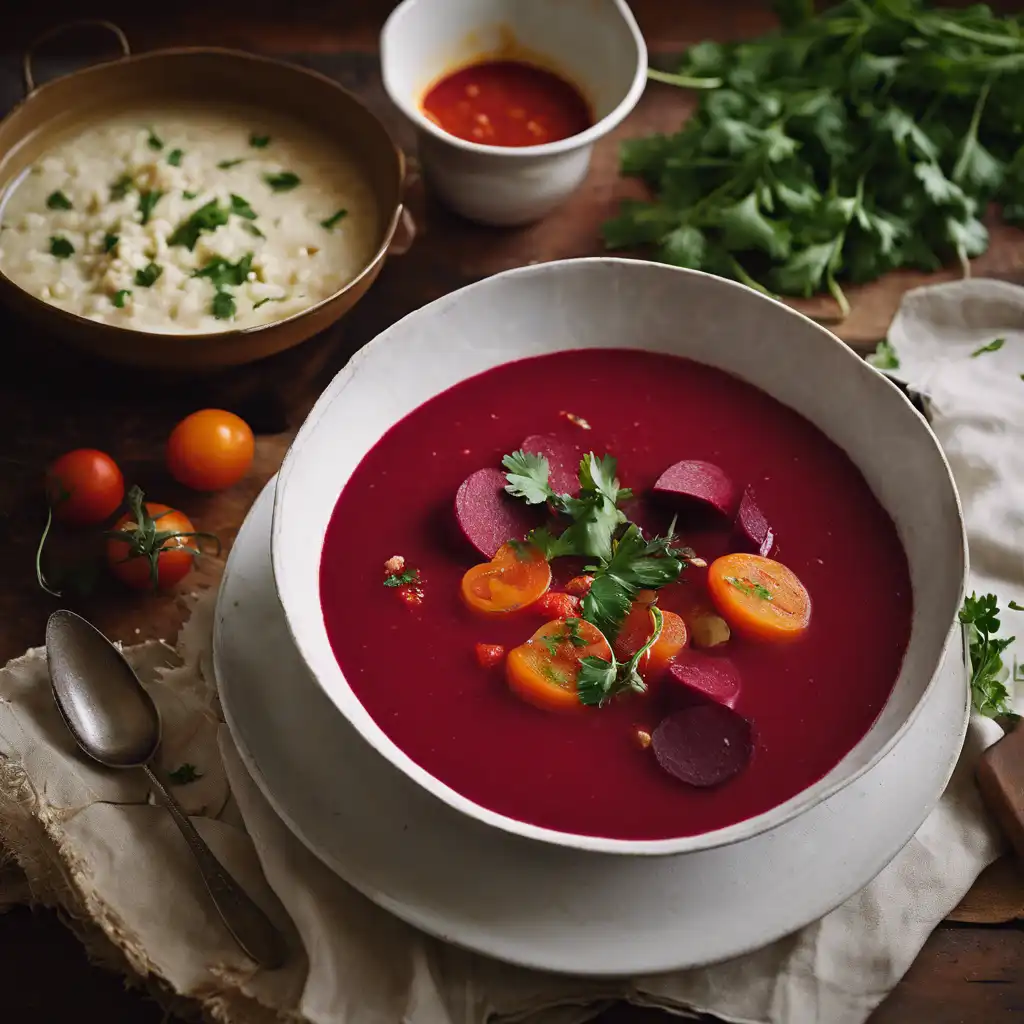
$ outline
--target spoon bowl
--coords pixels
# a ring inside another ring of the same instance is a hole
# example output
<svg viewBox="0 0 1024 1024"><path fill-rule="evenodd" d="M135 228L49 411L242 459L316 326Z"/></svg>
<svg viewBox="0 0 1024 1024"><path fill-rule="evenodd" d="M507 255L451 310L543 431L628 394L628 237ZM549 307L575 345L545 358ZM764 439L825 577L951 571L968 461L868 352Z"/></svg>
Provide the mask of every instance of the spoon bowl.
<svg viewBox="0 0 1024 1024"><path fill-rule="evenodd" d="M65 608L51 614L46 627L47 658L54 699L62 717L79 747L100 764L112 768L138 768L145 772L156 797L171 815L194 856L207 889L222 920L243 951L259 965L272 969L284 963L286 949L284 939L274 924L220 864L152 764L161 741L161 723L158 708L119 649L88 621Z"/></svg>

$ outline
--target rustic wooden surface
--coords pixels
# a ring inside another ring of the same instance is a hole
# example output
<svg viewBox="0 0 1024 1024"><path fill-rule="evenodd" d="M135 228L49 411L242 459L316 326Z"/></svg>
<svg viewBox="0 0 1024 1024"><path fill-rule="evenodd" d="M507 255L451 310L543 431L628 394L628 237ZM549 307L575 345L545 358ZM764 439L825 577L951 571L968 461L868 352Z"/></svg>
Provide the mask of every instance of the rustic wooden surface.
<svg viewBox="0 0 1024 1024"><path fill-rule="evenodd" d="M421 231L411 253L390 261L371 293L339 327L295 352L255 367L193 382L115 370L55 348L0 313L6 356L0 389L0 660L41 642L45 618L55 603L35 589L31 557L42 521L41 470L60 451L86 444L108 450L157 501L180 502L200 528L219 533L228 548L252 500L280 462L295 428L327 380L356 348L408 311L470 281L522 263L600 252L595 230L633 186L616 178L615 140L599 145L588 182L566 206L541 224L518 232L475 228L444 213L415 185L410 201ZM364 0L293 5L254 0L235 13L183 1L157 18L137 3L80 4L74 0L53 0L6 17L3 49L13 55L37 32L70 15L114 16L126 27L138 50L171 43L232 45L273 53L304 54L361 93L401 136L402 130L380 91L373 52L378 30L391 4ZM1017 1019L1024 1011L1024 879L1014 863L1003 860L989 869L953 916L958 921L937 929L906 978L872 1017L872 1024L946 1024ZM86 1006L92 1015L131 1024L158 1024L166 1016L145 994L125 992L122 979L89 966L76 942L51 913L20 908L0 917L0 1019L29 1024L77 1019ZM168 431L179 416L208 403L230 408L248 417L258 434L257 461L247 481L226 494L198 499L174 486L162 470L162 447ZM767 3L740 0L708 5L699 0L634 0L633 5L653 51L664 56L702 38L739 38L771 26ZM111 635L127 641L175 634L182 614L175 597L133 597L108 586L77 605ZM854 314L839 332L859 348L883 337L903 290L925 279L918 275L897 275L855 292ZM688 109L688 97L667 87L652 87L616 138L675 128ZM1013 231L996 229L991 252L976 263L976 273L1015 277L1024 263L1022 237ZM653 1024L669 1017L622 1007L607 1012L604 1024ZM215 585L221 565L211 558L187 580L184 591ZM823 302L809 308L827 315Z"/></svg>

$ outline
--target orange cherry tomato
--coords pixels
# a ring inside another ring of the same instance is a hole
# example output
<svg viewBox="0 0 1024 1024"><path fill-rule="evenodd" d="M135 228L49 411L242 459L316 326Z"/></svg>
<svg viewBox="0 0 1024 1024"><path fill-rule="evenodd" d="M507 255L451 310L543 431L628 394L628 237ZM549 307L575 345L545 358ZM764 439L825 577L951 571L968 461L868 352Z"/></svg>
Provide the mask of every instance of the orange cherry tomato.
<svg viewBox="0 0 1024 1024"><path fill-rule="evenodd" d="M613 645L613 650L618 661L627 661L646 645L654 628L654 619L651 612L652 602L647 602L647 592L641 591L622 624ZM638 664L638 670L644 675L654 675L663 670L687 643L688 635L685 623L680 616L668 611L662 611L662 631L650 650L643 655Z"/></svg>
<svg viewBox="0 0 1024 1024"><path fill-rule="evenodd" d="M589 591L593 582L594 577L590 575L580 575L569 580L565 588L566 592L571 595L582 596L586 595Z"/></svg>
<svg viewBox="0 0 1024 1024"><path fill-rule="evenodd" d="M734 630L751 639L773 642L786 642L799 638L810 624L811 599L803 585L794 573L780 562L756 554L736 553L723 556L715 560L708 569L708 585L711 596L719 612Z"/></svg>
<svg viewBox="0 0 1024 1024"><path fill-rule="evenodd" d="M108 519L119 507L124 497L124 481L121 471L110 456L101 451L93 449L77 449L64 454L51 464L46 473L46 491L54 520L73 526L95 526Z"/></svg>
<svg viewBox="0 0 1024 1024"><path fill-rule="evenodd" d="M564 592L547 591L536 603L534 607L540 614L549 619L558 618L568 618L579 616L581 609L581 603L579 598Z"/></svg>
<svg viewBox="0 0 1024 1024"><path fill-rule="evenodd" d="M475 651L478 662L484 668L492 668L501 662L505 655L505 649L502 645L482 643L475 644Z"/></svg>
<svg viewBox="0 0 1024 1024"><path fill-rule="evenodd" d="M223 410L204 409L187 416L172 431L167 444L166 459L169 472L174 479L186 486L199 491L216 491L231 487L245 476L251 466L254 455L254 435L247 423L235 414Z"/></svg>
<svg viewBox="0 0 1024 1024"><path fill-rule="evenodd" d="M584 658L591 656L611 661L611 650L604 636L595 626L583 619L571 618L548 622L535 632L529 641L509 651L506 661L506 674L509 688L525 701L545 710L573 711L586 709L578 698L576 686L580 665Z"/></svg>
<svg viewBox="0 0 1024 1024"><path fill-rule="evenodd" d="M479 564L466 571L461 583L461 593L464 601L472 609L487 616L500 616L517 612L531 605L548 591L551 581L550 565L538 549L522 544L504 544L490 562Z"/></svg>

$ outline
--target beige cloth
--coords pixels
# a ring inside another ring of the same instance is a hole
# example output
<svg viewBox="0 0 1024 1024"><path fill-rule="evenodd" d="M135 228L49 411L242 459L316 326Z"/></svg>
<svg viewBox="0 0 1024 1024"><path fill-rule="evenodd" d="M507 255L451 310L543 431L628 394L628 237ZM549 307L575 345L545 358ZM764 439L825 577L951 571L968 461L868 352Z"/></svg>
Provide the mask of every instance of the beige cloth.
<svg viewBox="0 0 1024 1024"><path fill-rule="evenodd" d="M714 1013L727 1020L763 1024L861 1024L905 972L934 926L956 905L981 870L997 856L1001 844L985 818L972 778L979 752L1000 735L994 723L974 720L958 769L939 805L910 842L867 888L820 921L758 952L706 969L605 983L525 971L468 953L421 934L370 903L330 872L287 831L250 780L217 713L210 661L212 594L199 599L176 649L150 642L125 651L159 703L165 722L164 766L171 770L186 761L201 767L203 779L177 790L213 850L290 934L293 957L280 972L255 972L234 946L209 903L184 845L165 812L150 802L144 781L137 774L104 772L80 757L52 704L42 650L32 650L0 671L0 842L20 868L0 867L0 905L27 899L64 907L82 938L107 962L162 981L167 998L189 997L226 1024L391 1024L478 1024L489 1018L563 1024L590 1019L610 1000ZM981 516L971 523L971 542L1015 555L997 570L1002 586L1024 585L1019 500L1015 519ZM957 404L943 391L945 443L969 449L953 466L961 485L974 485L969 471L979 463L953 421ZM986 495L1015 460L993 456L991 431L984 434ZM930 338L929 317L947 306L914 299L913 331ZM968 518L994 503L964 495ZM1012 373L1024 399L1023 364ZM959 370L960 377L984 364L975 359Z"/></svg>

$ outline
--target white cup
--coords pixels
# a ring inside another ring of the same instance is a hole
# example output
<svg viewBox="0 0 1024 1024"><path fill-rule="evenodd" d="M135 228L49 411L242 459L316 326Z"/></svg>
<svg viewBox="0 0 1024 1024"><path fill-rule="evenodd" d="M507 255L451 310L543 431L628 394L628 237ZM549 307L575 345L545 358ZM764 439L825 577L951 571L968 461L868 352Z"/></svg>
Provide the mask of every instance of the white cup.
<svg viewBox="0 0 1024 1024"><path fill-rule="evenodd" d="M564 201L585 178L594 143L616 127L633 109L645 88L648 52L634 17L624 0L405 0L393 12L383 28L380 45L383 83L388 96L416 128L420 162L424 177L445 204L468 219L490 225L518 225L538 220ZM447 133L422 113L421 100L430 86L446 74L474 61L518 57L534 60L569 79L589 102L596 123L583 132L569 138L529 147L503 147L470 142Z"/></svg>

